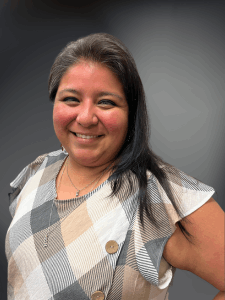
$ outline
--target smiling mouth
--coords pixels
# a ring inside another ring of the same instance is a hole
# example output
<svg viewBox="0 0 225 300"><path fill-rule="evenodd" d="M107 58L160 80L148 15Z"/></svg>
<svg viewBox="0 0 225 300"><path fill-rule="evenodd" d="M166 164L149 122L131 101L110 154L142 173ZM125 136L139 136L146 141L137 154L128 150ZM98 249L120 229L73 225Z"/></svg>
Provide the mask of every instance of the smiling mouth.
<svg viewBox="0 0 225 300"><path fill-rule="evenodd" d="M74 135L81 138L85 139L89 139L101 137L103 135L94 135L96 136L90 135L84 135L73 132Z"/></svg>

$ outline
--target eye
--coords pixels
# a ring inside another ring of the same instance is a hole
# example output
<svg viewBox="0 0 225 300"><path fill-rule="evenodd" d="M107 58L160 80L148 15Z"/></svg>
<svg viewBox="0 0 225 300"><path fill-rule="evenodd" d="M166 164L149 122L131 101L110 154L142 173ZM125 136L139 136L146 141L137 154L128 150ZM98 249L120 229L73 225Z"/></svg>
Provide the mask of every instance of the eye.
<svg viewBox="0 0 225 300"><path fill-rule="evenodd" d="M63 102L79 102L79 100L77 98L73 97L67 97L63 99Z"/></svg>
<svg viewBox="0 0 225 300"><path fill-rule="evenodd" d="M115 102L114 102L111 100L101 100L100 99L99 104L107 105L116 106Z"/></svg>

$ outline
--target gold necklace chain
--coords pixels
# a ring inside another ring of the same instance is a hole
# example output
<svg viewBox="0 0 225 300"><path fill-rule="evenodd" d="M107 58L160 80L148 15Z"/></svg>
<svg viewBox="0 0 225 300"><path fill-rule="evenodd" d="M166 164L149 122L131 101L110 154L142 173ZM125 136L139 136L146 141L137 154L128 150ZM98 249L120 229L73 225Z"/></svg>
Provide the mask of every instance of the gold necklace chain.
<svg viewBox="0 0 225 300"><path fill-rule="evenodd" d="M95 181L98 179L99 179L96 184L98 183L100 179L106 171L107 170L109 166L101 173L99 177L95 178L93 181L83 188L79 190L74 184L71 179L68 172L68 159L66 163L67 173L68 177L71 183L75 188L77 190L76 195L76 197L78 197L80 192L81 191L85 189L89 186Z"/></svg>
<svg viewBox="0 0 225 300"><path fill-rule="evenodd" d="M51 209L49 221L49 225L47 231L47 232L44 238L44 243L43 245L46 249L48 246L48 237L50 233L56 229L66 218L70 213L70 209L69 212L64 218L61 219L59 224L54 227L51 231L49 230L51 221L53 206L55 199L53 199ZM57 188L59 188L66 166L68 166L68 157L67 160L62 172L62 174L60 178L59 182L57 186ZM98 179L98 180L92 189L91 191L92 191L108 168L112 165L110 164L102 173L99 178L99 180L98 178L91 182L92 183L96 180ZM78 191L76 194L76 198L78 192L78 196L81 190L79 190L74 186ZM73 184L68 174L67 172L67 174L68 176L72 184ZM72 206L71 210L72 212L72 208L73 208ZM88 187L90 185L89 183ZM86 185L85 189L87 187ZM83 187L82 191L84 189Z"/></svg>

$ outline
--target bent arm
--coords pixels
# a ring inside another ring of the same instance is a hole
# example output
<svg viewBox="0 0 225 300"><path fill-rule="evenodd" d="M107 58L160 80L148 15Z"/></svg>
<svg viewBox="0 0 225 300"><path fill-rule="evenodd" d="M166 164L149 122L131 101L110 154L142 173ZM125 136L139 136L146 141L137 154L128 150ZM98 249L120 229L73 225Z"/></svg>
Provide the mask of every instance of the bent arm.
<svg viewBox="0 0 225 300"><path fill-rule="evenodd" d="M225 282L224 257L224 235L225 237L224 228L224 212L216 201L212 197L201 207L186 217L192 223L183 223L186 229L194 236L193 240L194 244L190 243L185 237L176 223L177 228L166 244L163 255L168 262L173 266L180 269L189 271L207 281L220 291L214 300L224 300Z"/></svg>
<svg viewBox="0 0 225 300"><path fill-rule="evenodd" d="M225 292L221 291L215 296L216 297L212 300L224 300L225 298Z"/></svg>

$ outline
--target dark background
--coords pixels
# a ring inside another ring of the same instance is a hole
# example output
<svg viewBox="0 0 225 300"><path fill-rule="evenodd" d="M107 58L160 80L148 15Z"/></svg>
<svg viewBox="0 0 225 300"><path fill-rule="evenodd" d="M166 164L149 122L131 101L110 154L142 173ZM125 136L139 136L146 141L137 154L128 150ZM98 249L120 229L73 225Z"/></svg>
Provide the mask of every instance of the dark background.
<svg viewBox="0 0 225 300"><path fill-rule="evenodd" d="M57 54L68 42L91 33L106 32L114 35L123 41L135 58L145 88L151 123L151 144L154 151L171 164L211 186L219 193L213 196L224 210L224 153L225 147L224 130L225 92L224 88L225 80L225 35L225 1L145 1L141 0L135 1L70 1L38 0L29 1L15 0L1 0L0 15L0 129L1 140L0 170L1 182L0 237L0 299L6 299L7 265L4 247L6 231L11 221L11 217L8 211L8 200L9 184L26 165L42 154L59 149L60 145L54 133L52 122L52 105L48 99L47 83L49 71ZM176 270L174 284L170 289L170 300L184 300L197 299L212 300L218 291L208 283L187 271Z"/></svg>

